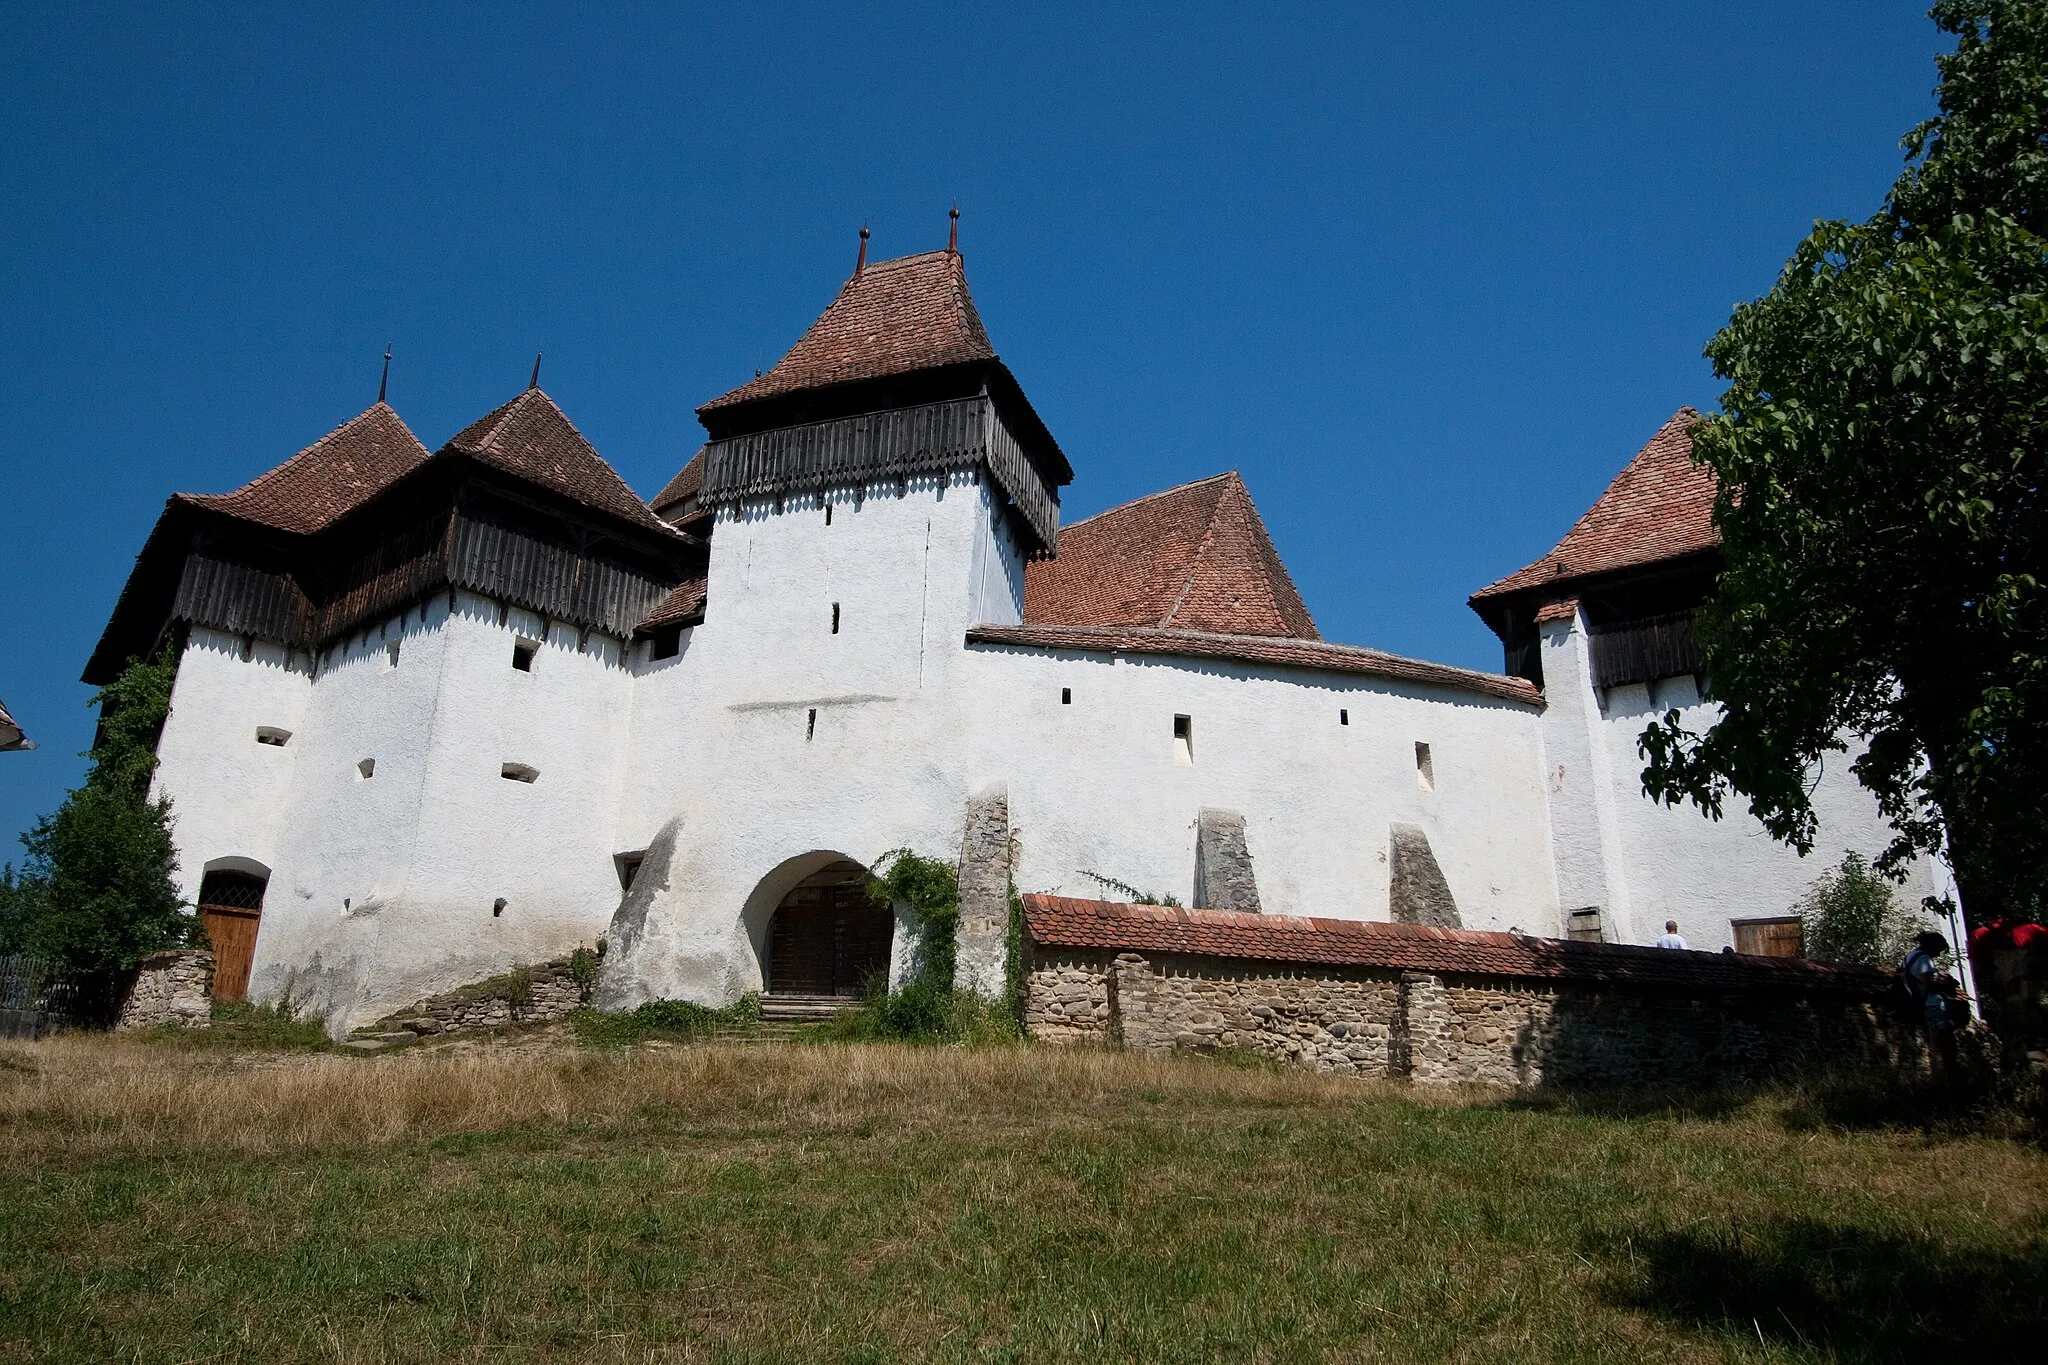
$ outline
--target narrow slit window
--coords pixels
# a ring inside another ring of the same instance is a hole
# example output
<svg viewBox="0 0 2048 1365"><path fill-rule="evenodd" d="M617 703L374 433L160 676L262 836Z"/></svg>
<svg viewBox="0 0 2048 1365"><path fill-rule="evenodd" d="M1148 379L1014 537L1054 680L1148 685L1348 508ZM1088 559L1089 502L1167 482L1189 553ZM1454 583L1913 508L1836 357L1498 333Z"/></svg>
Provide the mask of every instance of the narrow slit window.
<svg viewBox="0 0 2048 1365"><path fill-rule="evenodd" d="M828 501L824 507L824 521L826 526L832 525L833 511L832 504Z"/></svg>
<svg viewBox="0 0 2048 1365"><path fill-rule="evenodd" d="M1192 765L1193 760L1192 737L1192 721L1190 715L1176 715L1173 722L1174 760L1177 765Z"/></svg>
<svg viewBox="0 0 2048 1365"><path fill-rule="evenodd" d="M356 766L360 779L365 780L373 778L377 761L373 758L364 758Z"/></svg>
<svg viewBox="0 0 2048 1365"><path fill-rule="evenodd" d="M1072 689L1063 687L1061 691L1061 705L1070 705L1072 700Z"/></svg>
<svg viewBox="0 0 2048 1365"><path fill-rule="evenodd" d="M1435 786L1431 749L1430 744L1423 742L1416 742L1414 746L1416 768L1419 788L1423 791L1435 791Z"/></svg>
<svg viewBox="0 0 2048 1365"><path fill-rule="evenodd" d="M532 672L539 645L537 641L521 638L515 641L512 664L515 670L526 672Z"/></svg>
<svg viewBox="0 0 2048 1365"><path fill-rule="evenodd" d="M492 908L492 914L494 918L501 917L509 902L504 898L498 898L494 900Z"/></svg>
<svg viewBox="0 0 2048 1365"><path fill-rule="evenodd" d="M835 602L831 604L830 619L830 632L835 635L839 633L841 612L839 603Z"/></svg>
<svg viewBox="0 0 2048 1365"><path fill-rule="evenodd" d="M538 770L529 765L511 762L501 764L501 778L531 784L537 780Z"/></svg>
<svg viewBox="0 0 2048 1365"><path fill-rule="evenodd" d="M270 726L257 726L254 739L260 744L282 747L290 740L292 732L278 727Z"/></svg>
<svg viewBox="0 0 2048 1365"><path fill-rule="evenodd" d="M394 669L398 666L401 650L401 642L395 639L386 646L385 651L387 667Z"/></svg>
<svg viewBox="0 0 2048 1365"><path fill-rule="evenodd" d="M1345 726L1349 725L1348 709L1340 709L1340 725Z"/></svg>
<svg viewBox="0 0 2048 1365"><path fill-rule="evenodd" d="M816 708L810 708L808 714L806 736L807 741L814 738L816 726L817 712Z"/></svg>

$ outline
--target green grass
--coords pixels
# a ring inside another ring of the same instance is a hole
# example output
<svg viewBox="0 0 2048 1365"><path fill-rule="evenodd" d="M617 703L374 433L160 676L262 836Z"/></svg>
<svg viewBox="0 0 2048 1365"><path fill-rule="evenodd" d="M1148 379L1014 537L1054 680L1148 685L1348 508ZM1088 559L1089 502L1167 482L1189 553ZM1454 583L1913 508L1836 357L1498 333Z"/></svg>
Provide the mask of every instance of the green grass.
<svg viewBox="0 0 2048 1365"><path fill-rule="evenodd" d="M587 1008L576 1011L570 1020L577 1037L587 1044L602 1047L623 1046L650 1040L685 1041L714 1034L746 1034L757 1030L761 1015L759 995L750 993L728 1007L714 1009L679 1000L649 1001L630 1011L607 1013Z"/></svg>
<svg viewBox="0 0 2048 1365"><path fill-rule="evenodd" d="M1504 1103L1494 1096L1438 1097L1269 1069L1036 1047L714 1046L497 1058L274 1059L247 1073L213 1055L124 1043L12 1048L0 1061L0 1359L293 1361L1508 1360L1977 1361L2033 1358L2048 1320L2048 1159L2024 1144L1826 1123L1799 1096L1662 1106L1642 1097Z"/></svg>

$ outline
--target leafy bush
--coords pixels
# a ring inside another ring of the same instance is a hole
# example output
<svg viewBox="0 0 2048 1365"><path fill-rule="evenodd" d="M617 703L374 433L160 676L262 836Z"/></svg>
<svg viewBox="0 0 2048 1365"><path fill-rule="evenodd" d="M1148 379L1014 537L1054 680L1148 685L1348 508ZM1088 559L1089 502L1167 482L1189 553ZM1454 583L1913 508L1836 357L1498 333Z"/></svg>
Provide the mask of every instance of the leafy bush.
<svg viewBox="0 0 2048 1365"><path fill-rule="evenodd" d="M610 1046L625 1045L653 1038L684 1040L716 1033L752 1033L758 1026L762 1015L759 994L749 994L728 1007L712 1008L677 1000L649 1001L630 1011L607 1013L587 1008L576 1011L570 1018L579 1037L587 1043Z"/></svg>
<svg viewBox="0 0 2048 1365"><path fill-rule="evenodd" d="M86 781L21 838L28 855L18 877L10 866L0 879L0 946L38 957L74 989L87 1013L111 1017L126 975L146 953L192 941L198 929L173 885L178 864L171 836L169 799L148 795L156 765L155 744L168 710L177 665L169 648L155 661L132 660L116 680L93 697L102 714Z"/></svg>
<svg viewBox="0 0 2048 1365"><path fill-rule="evenodd" d="M569 966L571 977L578 989L579 1001L584 1005L589 1005L596 981L598 963L603 941L599 940L598 951L579 946L570 953Z"/></svg>
<svg viewBox="0 0 2048 1365"><path fill-rule="evenodd" d="M830 1041L893 1041L917 1043L985 1044L1017 1041L1021 1036L1012 1013L999 1003L985 1000L971 992L944 988L916 978L891 992L879 977L872 980L861 1006L817 1027L811 1036Z"/></svg>
<svg viewBox="0 0 2048 1365"><path fill-rule="evenodd" d="M1796 907L1803 921L1807 955L1815 960L1889 967L1903 959L1925 923L1918 913L1899 905L1889 881L1852 850L1837 870L1819 877Z"/></svg>
<svg viewBox="0 0 2048 1365"><path fill-rule="evenodd" d="M871 871L867 889L872 903L887 908L899 903L908 904L916 918L919 939L914 972L915 978L943 992L951 989L956 969L959 890L956 869L941 860L923 857L904 847L883 854Z"/></svg>

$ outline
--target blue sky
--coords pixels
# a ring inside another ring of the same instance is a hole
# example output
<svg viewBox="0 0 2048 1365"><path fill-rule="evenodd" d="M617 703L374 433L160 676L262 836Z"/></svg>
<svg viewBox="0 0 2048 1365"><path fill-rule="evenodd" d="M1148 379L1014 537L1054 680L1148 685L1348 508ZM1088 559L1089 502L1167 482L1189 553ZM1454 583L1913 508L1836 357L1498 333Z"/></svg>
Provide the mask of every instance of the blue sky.
<svg viewBox="0 0 2048 1365"><path fill-rule="evenodd" d="M1937 35L1918 0L1843 3L1039 6L23 6L10 10L0 70L0 695L43 748L0 757L0 851L79 779L92 722L78 674L166 494L234 488L370 403L385 343L395 346L390 400L430 448L519 389L543 349L543 385L638 491L651 495L699 443L692 407L774 362L849 274L862 220L880 257L943 246L948 204L958 201L970 281L993 338L1075 464L1068 519L1226 468L1240 469L1325 636L1468 666L1499 668L1498 649L1463 598L1548 549L1672 409L1718 396L1700 349L1737 301L1760 294L1814 218L1866 216L1897 172L1899 134L1931 111Z"/></svg>

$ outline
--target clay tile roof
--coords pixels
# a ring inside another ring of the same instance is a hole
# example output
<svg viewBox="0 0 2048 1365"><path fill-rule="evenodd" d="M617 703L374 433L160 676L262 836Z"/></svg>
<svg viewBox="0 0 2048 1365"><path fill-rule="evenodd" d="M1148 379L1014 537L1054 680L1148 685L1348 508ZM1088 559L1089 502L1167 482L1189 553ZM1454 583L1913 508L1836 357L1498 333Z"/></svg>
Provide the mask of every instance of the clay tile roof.
<svg viewBox="0 0 2048 1365"><path fill-rule="evenodd" d="M1109 627L1120 626L1318 640L1320 635L1281 561L1238 473L1230 472L1143 498L1060 529L1058 556L1026 565L1025 625Z"/></svg>
<svg viewBox="0 0 2048 1365"><path fill-rule="evenodd" d="M1777 989L1839 991L1880 998L1890 989L1891 974L1881 969L1832 965L1794 959L1684 951L1380 922L1146 906L1032 894L1022 896L1024 932L1036 946L1121 952L1178 954L1262 962L1374 968L1510 978L1560 979L1684 989Z"/></svg>
<svg viewBox="0 0 2048 1365"><path fill-rule="evenodd" d="M702 619L706 600L707 579L701 576L683 581L664 598L635 627L636 631L647 631L673 624L689 624Z"/></svg>
<svg viewBox="0 0 2048 1365"><path fill-rule="evenodd" d="M673 536L674 530L652 512L538 387L529 389L459 432L442 450L464 454L641 527Z"/></svg>
<svg viewBox="0 0 2048 1365"><path fill-rule="evenodd" d="M870 264L847 281L833 302L771 371L701 406L700 413L775 395L956 364L997 358L967 288L962 257L955 251L936 251Z"/></svg>
<svg viewBox="0 0 2048 1365"><path fill-rule="evenodd" d="M430 457L425 447L391 408L379 402L278 466L231 493L216 495L179 494L177 500L287 531L311 534L358 506Z"/></svg>
<svg viewBox="0 0 2048 1365"><path fill-rule="evenodd" d="M659 514L668 512L672 508L683 507L685 511L690 510L686 505L694 502L701 488L704 462L704 448L700 448L650 502L649 506Z"/></svg>
<svg viewBox="0 0 2048 1365"><path fill-rule="evenodd" d="M1716 487L1711 471L1692 462L1690 428L1700 420L1698 412L1686 406L1677 411L1627 465L1557 546L1541 559L1473 594L1474 601L1624 568L1653 563L1715 548L1720 541L1711 520Z"/></svg>
<svg viewBox="0 0 2048 1365"><path fill-rule="evenodd" d="M1224 634L1136 627L1026 626L975 625L965 635L968 644L1189 658L1207 658L1356 675L1432 685L1539 706L1544 705L1542 691L1528 680L1417 660L1365 648L1283 637Z"/></svg>

